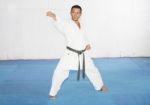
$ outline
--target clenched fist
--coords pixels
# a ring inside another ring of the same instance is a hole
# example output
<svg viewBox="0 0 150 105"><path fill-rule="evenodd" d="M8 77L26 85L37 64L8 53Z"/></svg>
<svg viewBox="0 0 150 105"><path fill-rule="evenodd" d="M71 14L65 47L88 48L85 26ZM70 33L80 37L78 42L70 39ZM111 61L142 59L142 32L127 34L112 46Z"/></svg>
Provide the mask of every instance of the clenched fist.
<svg viewBox="0 0 150 105"><path fill-rule="evenodd" d="M56 20L56 16L53 12L49 11L45 14L48 16L54 19L55 20Z"/></svg>

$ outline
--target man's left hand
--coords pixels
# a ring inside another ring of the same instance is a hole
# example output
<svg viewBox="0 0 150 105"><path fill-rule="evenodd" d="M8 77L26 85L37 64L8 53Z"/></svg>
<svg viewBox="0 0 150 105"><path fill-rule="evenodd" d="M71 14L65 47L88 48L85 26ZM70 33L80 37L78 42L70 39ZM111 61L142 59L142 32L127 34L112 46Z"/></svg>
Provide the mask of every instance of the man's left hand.
<svg viewBox="0 0 150 105"><path fill-rule="evenodd" d="M86 45L86 50L90 50L91 48L90 44Z"/></svg>

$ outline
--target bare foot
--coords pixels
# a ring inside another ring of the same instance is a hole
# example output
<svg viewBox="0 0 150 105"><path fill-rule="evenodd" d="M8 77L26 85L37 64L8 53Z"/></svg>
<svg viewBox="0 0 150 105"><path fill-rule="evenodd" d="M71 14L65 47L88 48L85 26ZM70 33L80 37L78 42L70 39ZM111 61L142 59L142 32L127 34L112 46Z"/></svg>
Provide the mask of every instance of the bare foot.
<svg viewBox="0 0 150 105"><path fill-rule="evenodd" d="M102 92L107 92L108 90L106 86L104 84L100 90Z"/></svg>
<svg viewBox="0 0 150 105"><path fill-rule="evenodd" d="M56 96L49 96L51 95L47 96L52 100L55 100L56 98Z"/></svg>

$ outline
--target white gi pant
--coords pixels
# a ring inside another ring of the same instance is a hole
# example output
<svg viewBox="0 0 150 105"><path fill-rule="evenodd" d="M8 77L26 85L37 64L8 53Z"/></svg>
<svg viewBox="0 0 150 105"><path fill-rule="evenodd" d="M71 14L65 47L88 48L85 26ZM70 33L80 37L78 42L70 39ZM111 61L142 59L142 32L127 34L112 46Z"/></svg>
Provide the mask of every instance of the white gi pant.
<svg viewBox="0 0 150 105"><path fill-rule="evenodd" d="M71 51L67 49L66 50L64 56L61 58L53 74L52 81L52 85L50 90L49 95L53 96L57 95L58 92L61 86L65 79L67 79L69 75L69 71L72 70L78 70L78 57L77 53ZM101 75L97 68L88 54L88 51L86 51L84 52L85 56L85 73L88 78L93 85L96 90L100 90L101 89L103 85L103 81L102 80ZM80 68L82 69L82 64L83 54L81 54L80 57L80 66L81 66Z"/></svg>

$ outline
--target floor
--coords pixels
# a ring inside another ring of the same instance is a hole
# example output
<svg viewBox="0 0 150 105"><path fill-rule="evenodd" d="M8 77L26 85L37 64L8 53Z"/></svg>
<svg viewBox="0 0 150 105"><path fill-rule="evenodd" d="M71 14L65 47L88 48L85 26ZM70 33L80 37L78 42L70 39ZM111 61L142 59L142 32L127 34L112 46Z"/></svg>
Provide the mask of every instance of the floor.
<svg viewBox="0 0 150 105"><path fill-rule="evenodd" d="M48 99L48 95L51 84L51 78L54 70L58 62L58 58L57 60L14 60L0 61L0 105L150 105L150 58L99 58L93 59L95 64L100 71L104 82L107 86L109 90L107 93L103 93L96 91L87 78L85 80L81 79L80 81L76 81L76 71L71 71L68 79L63 84L61 89L58 94L57 99L54 101Z"/></svg>

